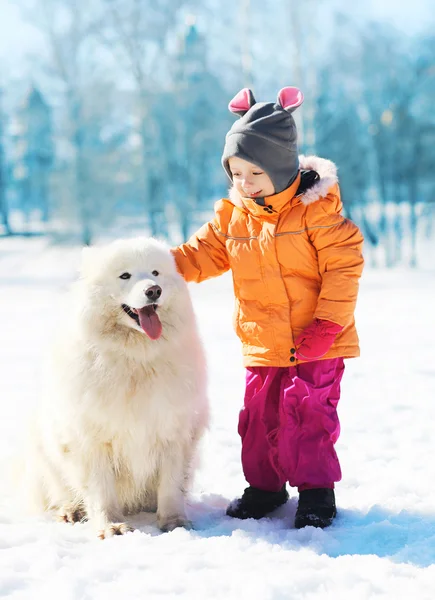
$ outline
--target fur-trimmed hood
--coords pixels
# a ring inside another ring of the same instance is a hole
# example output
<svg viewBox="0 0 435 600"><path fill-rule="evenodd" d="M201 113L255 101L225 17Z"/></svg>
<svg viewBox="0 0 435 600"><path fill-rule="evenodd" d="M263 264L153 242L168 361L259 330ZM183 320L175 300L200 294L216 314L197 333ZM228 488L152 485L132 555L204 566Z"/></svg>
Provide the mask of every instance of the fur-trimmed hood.
<svg viewBox="0 0 435 600"><path fill-rule="evenodd" d="M331 161L314 155L310 156L299 155L299 159L300 169L305 170L315 170L319 175L320 179L309 189L302 193L301 198L301 202L306 205L312 204L327 194L330 189L338 183L337 166ZM235 206L243 207L242 198L233 185L229 191L229 198Z"/></svg>

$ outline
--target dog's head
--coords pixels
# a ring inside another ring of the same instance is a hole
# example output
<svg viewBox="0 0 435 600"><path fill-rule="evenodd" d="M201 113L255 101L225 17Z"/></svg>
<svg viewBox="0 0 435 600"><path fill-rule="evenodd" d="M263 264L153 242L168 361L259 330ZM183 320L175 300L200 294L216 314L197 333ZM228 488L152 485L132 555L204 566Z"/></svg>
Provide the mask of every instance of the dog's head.
<svg viewBox="0 0 435 600"><path fill-rule="evenodd" d="M152 340L158 339L162 333L162 325L174 299L186 285L176 270L175 263L167 245L151 238L118 239L105 247L83 248L81 276L93 307L97 307L107 315L116 316L117 323L143 332Z"/></svg>

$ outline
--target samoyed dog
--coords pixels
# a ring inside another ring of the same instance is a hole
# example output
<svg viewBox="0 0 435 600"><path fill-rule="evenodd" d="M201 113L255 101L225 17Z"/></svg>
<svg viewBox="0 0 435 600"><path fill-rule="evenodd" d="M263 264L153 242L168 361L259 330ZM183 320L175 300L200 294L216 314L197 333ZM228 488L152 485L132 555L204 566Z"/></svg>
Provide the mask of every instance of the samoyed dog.
<svg viewBox="0 0 435 600"><path fill-rule="evenodd" d="M185 495L194 470L197 445L208 423L205 362L187 286L177 271L169 248L150 237L116 241L104 247L84 248L79 281L74 284L70 298L71 302L54 345L49 372L48 385L37 412L32 435L33 447L27 462L35 502L43 509L56 511L58 518L68 523L88 519L101 539L130 531L125 515L141 511L156 511L158 525L163 532L189 526L185 510Z"/></svg>

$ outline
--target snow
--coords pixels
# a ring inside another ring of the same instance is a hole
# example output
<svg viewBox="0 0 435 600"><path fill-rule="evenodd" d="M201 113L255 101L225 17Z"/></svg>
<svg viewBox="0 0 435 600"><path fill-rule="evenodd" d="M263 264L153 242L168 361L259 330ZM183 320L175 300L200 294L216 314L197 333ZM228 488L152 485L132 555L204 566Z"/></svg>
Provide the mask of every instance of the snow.
<svg viewBox="0 0 435 600"><path fill-rule="evenodd" d="M61 525L46 517L28 517L17 511L5 484L0 487L0 598L61 600L166 599L284 600L299 599L432 599L435 595L435 471L433 460L433 431L435 420L435 386L434 339L435 271L365 270L356 317L361 340L362 357L347 362L339 408L342 431L337 447L344 475L336 490L339 515L332 528L295 530L292 525L297 500L295 490L291 490L291 500L270 519L239 521L224 516L226 504L246 486L240 468L237 418L243 395L244 377L238 340L231 328L232 292L230 276L190 287L209 361L212 425L203 445L202 465L187 509L196 529L159 533L153 515L141 514L134 518L135 532L103 541L94 538L87 524ZM57 310L77 265L80 249L49 246L45 239L23 239L0 239L0 379L1 383L0 452L0 481L4 482L23 421L37 399L43 356L55 327Z"/></svg>

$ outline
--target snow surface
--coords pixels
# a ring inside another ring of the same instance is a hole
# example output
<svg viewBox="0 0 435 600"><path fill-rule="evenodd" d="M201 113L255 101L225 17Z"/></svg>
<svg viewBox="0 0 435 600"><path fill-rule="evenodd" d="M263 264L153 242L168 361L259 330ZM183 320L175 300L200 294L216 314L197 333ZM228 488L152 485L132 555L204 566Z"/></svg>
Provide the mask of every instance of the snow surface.
<svg viewBox="0 0 435 600"><path fill-rule="evenodd" d="M164 599L286 600L297 599L435 599L435 469L434 465L435 383L434 339L435 271L366 271L363 277L357 315L363 357L347 362L340 406L342 433L337 446L344 476L336 491L339 514L333 526L325 531L309 528L298 531L292 528L297 494L291 489L291 500L269 519L237 521L223 515L228 501L242 491L245 485L240 465L237 418L243 395L244 377L238 340L231 329L232 287L229 275L191 288L209 363L212 424L203 446L203 460L187 510L196 530L159 533L154 515L142 514L134 518L135 532L103 541L94 538L87 524L61 525L46 517L27 517L19 513L8 492L5 473L14 456L14 445L24 420L37 398L43 357L55 324L56 311L74 274L79 256L78 248L50 247L44 239L21 240L16 238L0 240L0 407L0 598L60 600Z"/></svg>

